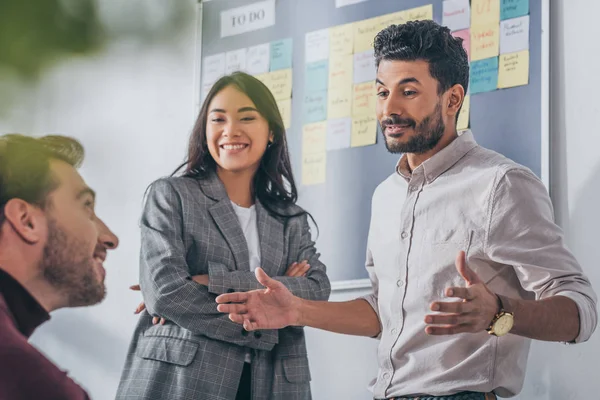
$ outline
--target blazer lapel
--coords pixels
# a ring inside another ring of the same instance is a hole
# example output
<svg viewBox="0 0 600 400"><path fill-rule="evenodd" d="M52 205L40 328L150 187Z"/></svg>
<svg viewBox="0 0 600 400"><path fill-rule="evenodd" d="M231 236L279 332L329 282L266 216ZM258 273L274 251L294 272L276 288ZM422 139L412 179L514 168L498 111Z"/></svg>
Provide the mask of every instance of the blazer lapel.
<svg viewBox="0 0 600 400"><path fill-rule="evenodd" d="M263 269L269 276L273 276L277 275L284 255L284 225L282 222L270 215L268 212L257 199L256 204L258 230L261 253L261 265Z"/></svg>

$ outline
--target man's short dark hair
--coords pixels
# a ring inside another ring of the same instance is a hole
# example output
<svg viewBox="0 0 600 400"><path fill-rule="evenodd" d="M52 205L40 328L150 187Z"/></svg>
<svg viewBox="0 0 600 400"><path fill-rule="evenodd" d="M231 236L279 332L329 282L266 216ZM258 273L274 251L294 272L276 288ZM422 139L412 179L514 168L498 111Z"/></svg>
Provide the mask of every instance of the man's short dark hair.
<svg viewBox="0 0 600 400"><path fill-rule="evenodd" d="M463 47L461 38L455 38L447 27L442 26L431 20L413 21L398 25L391 25L378 33L374 41L374 51L377 68L382 60L403 61L412 61L423 60L429 63L430 75L438 81L438 94L443 93L456 84L462 85L466 93L469 80L469 68L468 57Z"/></svg>
<svg viewBox="0 0 600 400"><path fill-rule="evenodd" d="M84 153L82 145L75 139L66 136L52 135L36 138L18 134L7 134L0 137L0 227L3 223L5 218L4 210L7 203L14 198L18 198L43 208L45 207L47 195L58 186L58 180L52 176L50 169L50 160L54 159L63 161L77 168L83 163Z"/></svg>

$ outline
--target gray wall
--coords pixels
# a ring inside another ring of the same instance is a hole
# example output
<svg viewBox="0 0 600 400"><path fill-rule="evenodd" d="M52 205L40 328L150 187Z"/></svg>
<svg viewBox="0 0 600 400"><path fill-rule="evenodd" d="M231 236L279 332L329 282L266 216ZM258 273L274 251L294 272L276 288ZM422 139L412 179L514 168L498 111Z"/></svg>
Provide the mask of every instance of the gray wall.
<svg viewBox="0 0 600 400"><path fill-rule="evenodd" d="M95 399L113 399L135 318L132 313L139 299L138 295L128 292L127 286L137 280L139 233L137 227L143 190L152 180L169 172L182 158L186 140L194 119L193 98L194 28L191 22L184 32L174 39L153 42L144 46L128 41L117 42L103 53L88 59L76 59L58 66L47 74L40 85L29 90L11 112L0 117L0 132L19 131L30 133L59 132L79 137L89 152L82 174L99 193L98 212L119 235L122 241L121 248L107 258L109 296L102 305L90 308L60 311L34 335L34 343L86 387ZM568 9L562 1L554 1L552 21L551 107L553 196L558 220L565 229L568 243L600 292L600 252L597 240L600 223L600 137L596 134L600 104L596 94L600 89L600 75L596 72L600 56L590 45L600 34L596 16L600 14L600 3L583 0L570 0ZM594 399L598 397L597 368L600 351L600 333L589 342L576 346L537 343L533 345L524 391L518 398L530 400ZM315 400L342 398L350 400L369 399L365 386L375 374L375 341L307 330ZM345 292L332 295L335 301L358 296L362 292ZM156 0L136 1L140 8L149 7ZM194 0L186 0L192 13Z"/></svg>

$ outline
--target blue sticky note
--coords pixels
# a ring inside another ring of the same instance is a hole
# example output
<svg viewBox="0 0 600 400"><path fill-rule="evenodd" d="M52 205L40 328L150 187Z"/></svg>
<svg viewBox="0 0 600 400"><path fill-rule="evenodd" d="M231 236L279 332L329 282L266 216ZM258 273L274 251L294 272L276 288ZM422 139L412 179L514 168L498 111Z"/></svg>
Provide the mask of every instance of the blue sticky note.
<svg viewBox="0 0 600 400"><path fill-rule="evenodd" d="M497 89L498 81L498 57L494 57L471 62L469 90L471 94L473 94L492 91Z"/></svg>
<svg viewBox="0 0 600 400"><path fill-rule="evenodd" d="M529 0L501 0L500 6L501 16L501 20L510 19L530 14L529 13Z"/></svg>
<svg viewBox="0 0 600 400"><path fill-rule="evenodd" d="M307 92L304 97L303 106L303 117L304 123L311 123L315 122L324 121L327 119L327 90L322 90L318 91L312 92Z"/></svg>
<svg viewBox="0 0 600 400"><path fill-rule="evenodd" d="M329 71L328 70L328 60L324 60L306 64L305 73L305 90L308 92L312 92L316 91L325 90L328 88Z"/></svg>
<svg viewBox="0 0 600 400"><path fill-rule="evenodd" d="M270 51L270 71L274 71L283 69L287 69L292 67L292 39L288 38L271 42Z"/></svg>

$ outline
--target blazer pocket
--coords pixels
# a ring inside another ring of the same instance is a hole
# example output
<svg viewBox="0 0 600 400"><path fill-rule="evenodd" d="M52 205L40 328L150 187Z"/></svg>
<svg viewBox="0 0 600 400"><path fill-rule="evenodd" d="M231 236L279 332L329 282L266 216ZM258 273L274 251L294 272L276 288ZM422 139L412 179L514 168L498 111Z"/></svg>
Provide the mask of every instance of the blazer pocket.
<svg viewBox="0 0 600 400"><path fill-rule="evenodd" d="M285 376L286 380L291 383L300 383L307 382L311 381L311 377L310 372L308 358L305 356L301 356L297 357L291 357L282 359L282 363Z"/></svg>
<svg viewBox="0 0 600 400"><path fill-rule="evenodd" d="M139 341L136 351L136 355L142 358L183 366L187 366L191 364L194 359L198 349L198 343L188 340L169 337L151 336L143 336Z"/></svg>

